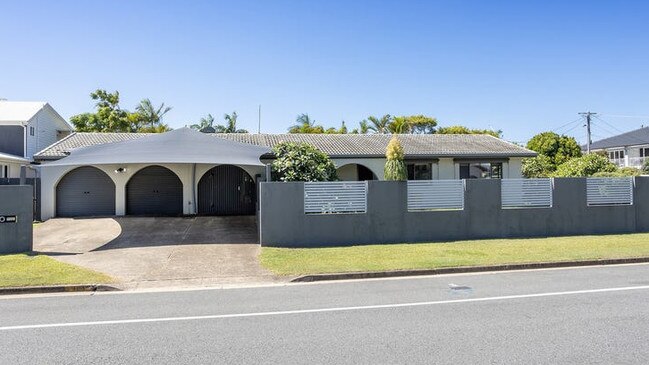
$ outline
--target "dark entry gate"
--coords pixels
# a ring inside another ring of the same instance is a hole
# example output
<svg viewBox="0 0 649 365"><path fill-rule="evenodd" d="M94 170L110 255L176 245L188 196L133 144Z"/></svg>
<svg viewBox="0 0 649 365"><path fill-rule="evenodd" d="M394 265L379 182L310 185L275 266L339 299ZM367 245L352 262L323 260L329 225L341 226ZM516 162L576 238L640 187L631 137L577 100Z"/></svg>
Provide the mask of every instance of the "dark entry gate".
<svg viewBox="0 0 649 365"><path fill-rule="evenodd" d="M203 175L198 184L198 213L205 215L255 215L256 191L255 182L246 171L236 166L230 165L220 165L211 169Z"/></svg>

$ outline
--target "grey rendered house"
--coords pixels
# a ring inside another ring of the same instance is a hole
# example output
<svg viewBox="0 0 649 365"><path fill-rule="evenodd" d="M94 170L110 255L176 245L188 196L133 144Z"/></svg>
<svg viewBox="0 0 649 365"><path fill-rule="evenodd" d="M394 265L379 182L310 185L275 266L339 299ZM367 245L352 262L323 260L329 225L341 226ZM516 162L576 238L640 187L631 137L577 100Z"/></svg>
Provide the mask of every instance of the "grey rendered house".
<svg viewBox="0 0 649 365"><path fill-rule="evenodd" d="M15 178L20 176L20 165L28 164L33 160L33 156L39 151L51 145L72 132L71 126L46 102L33 102L0 100L0 178Z"/></svg>
<svg viewBox="0 0 649 365"><path fill-rule="evenodd" d="M339 178L344 181L382 180L386 148L391 135L273 134L206 134L184 128L161 134L113 133L74 133L35 154L35 161L41 164L41 195L42 219L59 216L132 215L169 215L200 214L217 215L254 214L256 201L255 183L265 179L266 170L265 165L274 159L270 149L279 142L304 142L312 144L330 156L337 168ZM481 178L520 178L522 158L537 156L535 152L494 137L485 135L399 135L405 155L410 180Z"/></svg>

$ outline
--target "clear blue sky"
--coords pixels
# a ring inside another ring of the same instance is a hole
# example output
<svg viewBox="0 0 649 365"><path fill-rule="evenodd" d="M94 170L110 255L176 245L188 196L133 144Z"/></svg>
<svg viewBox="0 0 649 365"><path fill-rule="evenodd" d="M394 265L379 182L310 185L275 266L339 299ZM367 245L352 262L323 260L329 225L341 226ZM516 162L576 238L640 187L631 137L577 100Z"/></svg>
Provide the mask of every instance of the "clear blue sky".
<svg viewBox="0 0 649 365"><path fill-rule="evenodd" d="M164 121L175 127L193 123L209 112L221 120L224 112L238 111L241 128L257 131L257 105L262 104L262 132L284 132L299 113L306 113L326 126L339 126L344 119L350 129L369 115L425 114L437 117L441 125L463 124L472 127L502 129L509 140L524 142L536 132L554 129L578 118L578 111L598 111L609 125L600 122L594 128L595 139L635 128L649 124L649 118L622 118L617 115L649 116L649 1L410 1L176 1L0 1L0 97L12 100L41 100L50 102L65 118L94 108L88 93L98 88L121 91L123 107L132 109L142 97L174 106ZM583 142L584 128L578 127L568 132ZM574 122L559 132L578 125Z"/></svg>

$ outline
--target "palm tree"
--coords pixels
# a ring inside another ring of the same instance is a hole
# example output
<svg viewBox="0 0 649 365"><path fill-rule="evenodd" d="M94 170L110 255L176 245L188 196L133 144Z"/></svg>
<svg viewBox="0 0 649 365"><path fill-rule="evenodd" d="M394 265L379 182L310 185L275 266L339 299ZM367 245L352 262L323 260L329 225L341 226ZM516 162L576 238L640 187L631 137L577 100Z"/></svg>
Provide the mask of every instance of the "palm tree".
<svg viewBox="0 0 649 365"><path fill-rule="evenodd" d="M201 130L208 127L212 127L214 122L214 117L210 114L209 114L205 117L201 118L198 124L194 124L189 127L193 129Z"/></svg>
<svg viewBox="0 0 649 365"><path fill-rule="evenodd" d="M224 114L224 118L226 122L226 126L220 126L222 125L217 126L217 131L219 131L219 133L248 133L248 131L244 129L237 129L236 125L237 121L238 115L234 110L232 114Z"/></svg>
<svg viewBox="0 0 649 365"><path fill-rule="evenodd" d="M395 117L391 123L389 123L388 127L389 131L393 134L406 134L411 133L412 127L409 123L407 119L404 117Z"/></svg>
<svg viewBox="0 0 649 365"><path fill-rule="evenodd" d="M316 125L316 121L310 119L309 115L305 113L299 115L296 119L296 124L289 128L289 133L324 133L324 127Z"/></svg>
<svg viewBox="0 0 649 365"><path fill-rule="evenodd" d="M389 133L389 125L392 119L392 115L387 114L379 118L374 116L370 116L366 119L372 124L367 129L379 134L385 134Z"/></svg>
<svg viewBox="0 0 649 365"><path fill-rule="evenodd" d="M361 120L363 121L359 122L359 127L360 125L359 132L362 134L367 134L369 130L369 126L367 120Z"/></svg>
<svg viewBox="0 0 649 365"><path fill-rule="evenodd" d="M147 98L142 100L136 108L137 113L140 114L143 123L149 125L151 129L155 129L156 125L160 124L164 115L172 109L172 107L166 107L163 102L158 108L154 107L150 99Z"/></svg>

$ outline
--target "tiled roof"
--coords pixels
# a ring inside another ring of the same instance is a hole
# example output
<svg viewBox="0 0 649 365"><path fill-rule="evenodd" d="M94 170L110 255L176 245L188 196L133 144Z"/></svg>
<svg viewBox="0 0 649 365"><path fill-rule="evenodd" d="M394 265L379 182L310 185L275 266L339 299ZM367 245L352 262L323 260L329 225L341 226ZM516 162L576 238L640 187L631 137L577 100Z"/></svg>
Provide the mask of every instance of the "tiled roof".
<svg viewBox="0 0 649 365"><path fill-rule="evenodd" d="M526 157L536 156L535 152L497 138L486 135L461 135L443 134L411 135L398 135L404 150L406 157ZM267 147L272 147L281 142L306 142L312 144L332 157L383 157L391 135L371 134L362 135L358 134L210 134L215 137ZM33 157L37 160L46 160L57 159L65 156L67 152L74 148L141 138L148 135L144 133L74 133L64 139L46 148Z"/></svg>
<svg viewBox="0 0 649 365"><path fill-rule="evenodd" d="M591 144L591 149L595 150L602 149L620 147L649 144L649 127L646 127L628 132L597 141ZM585 150L587 146L583 145L581 149Z"/></svg>

